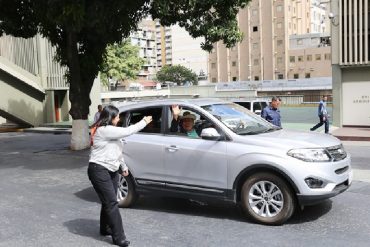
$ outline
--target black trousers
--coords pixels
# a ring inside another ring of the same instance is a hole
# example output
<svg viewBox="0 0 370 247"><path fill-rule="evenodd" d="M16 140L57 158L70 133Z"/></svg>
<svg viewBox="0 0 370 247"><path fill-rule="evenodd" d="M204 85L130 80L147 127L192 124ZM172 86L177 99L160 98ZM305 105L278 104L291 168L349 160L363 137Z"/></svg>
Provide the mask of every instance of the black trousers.
<svg viewBox="0 0 370 247"><path fill-rule="evenodd" d="M320 122L313 127L312 126L311 131L313 131L325 124L325 133L328 133L329 131L329 122L326 116L325 120L324 121L324 116L319 116Z"/></svg>
<svg viewBox="0 0 370 247"><path fill-rule="evenodd" d="M122 220L119 210L117 199L117 195L118 183L119 176L118 172L112 172L102 166L98 164L93 163L89 163L88 172L88 176L95 190L99 197L101 202L100 225L100 229L104 231L109 227L112 231L112 238L114 242L118 242L126 239L123 227Z"/></svg>

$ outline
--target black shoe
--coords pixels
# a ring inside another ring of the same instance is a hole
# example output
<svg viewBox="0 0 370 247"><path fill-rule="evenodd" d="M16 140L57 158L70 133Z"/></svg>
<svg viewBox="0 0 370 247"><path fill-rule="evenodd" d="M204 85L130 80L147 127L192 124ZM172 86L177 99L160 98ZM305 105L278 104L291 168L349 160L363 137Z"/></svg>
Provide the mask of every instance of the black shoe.
<svg viewBox="0 0 370 247"><path fill-rule="evenodd" d="M107 229L102 230L104 229L100 229L100 235L105 236L112 235L112 230L109 228L105 228Z"/></svg>
<svg viewBox="0 0 370 247"><path fill-rule="evenodd" d="M126 240L123 240L116 242L114 240L113 244L121 247L128 247L130 245L130 241Z"/></svg>

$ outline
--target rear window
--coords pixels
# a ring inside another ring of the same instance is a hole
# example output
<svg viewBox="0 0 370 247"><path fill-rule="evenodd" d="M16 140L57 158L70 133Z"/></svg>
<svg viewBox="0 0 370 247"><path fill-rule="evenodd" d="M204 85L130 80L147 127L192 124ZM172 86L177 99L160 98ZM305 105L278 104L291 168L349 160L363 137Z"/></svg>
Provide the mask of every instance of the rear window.
<svg viewBox="0 0 370 247"><path fill-rule="evenodd" d="M251 108L251 103L249 102L233 102L240 105L250 110Z"/></svg>

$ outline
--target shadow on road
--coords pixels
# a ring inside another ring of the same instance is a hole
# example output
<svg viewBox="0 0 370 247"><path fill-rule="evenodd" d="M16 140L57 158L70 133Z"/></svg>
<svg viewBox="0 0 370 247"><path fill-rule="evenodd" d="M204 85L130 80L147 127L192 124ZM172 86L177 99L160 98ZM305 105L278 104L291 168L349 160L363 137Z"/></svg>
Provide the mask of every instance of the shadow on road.
<svg viewBox="0 0 370 247"><path fill-rule="evenodd" d="M158 197L144 196L139 198L139 199L131 209L136 210L148 210L162 212L166 212L176 214L181 214L214 218L218 218L227 219L238 221L246 221L252 223L244 217L243 213L239 207L233 204L224 202L207 202L207 203L198 201L185 199L164 197Z"/></svg>
<svg viewBox="0 0 370 247"><path fill-rule="evenodd" d="M145 197L141 197L138 201L132 208L134 210L148 210L178 214L208 217L213 218L220 218L233 220L253 224L254 222L247 218L240 207L230 203L206 203L183 199L161 197L163 198L151 197L147 196ZM306 206L303 211L298 209L291 219L284 224L299 224L314 221L321 217L330 211L332 207L332 200L327 200L320 204L312 206Z"/></svg>
<svg viewBox="0 0 370 247"><path fill-rule="evenodd" d="M302 223L314 221L326 214L332 209L332 200L326 200L319 204L310 206L306 206L303 211L302 211L298 209L291 219L285 224L300 224Z"/></svg>
<svg viewBox="0 0 370 247"><path fill-rule="evenodd" d="M78 235L102 241L103 242L111 242L110 237L105 237L100 235L99 230L99 221L97 220L85 219L76 219L74 220L68 221L63 223L64 226L68 228L69 232Z"/></svg>
<svg viewBox="0 0 370 247"><path fill-rule="evenodd" d="M85 189L79 191L73 194L76 196L81 199L89 202L93 202L100 203L100 201L93 187L92 186Z"/></svg>

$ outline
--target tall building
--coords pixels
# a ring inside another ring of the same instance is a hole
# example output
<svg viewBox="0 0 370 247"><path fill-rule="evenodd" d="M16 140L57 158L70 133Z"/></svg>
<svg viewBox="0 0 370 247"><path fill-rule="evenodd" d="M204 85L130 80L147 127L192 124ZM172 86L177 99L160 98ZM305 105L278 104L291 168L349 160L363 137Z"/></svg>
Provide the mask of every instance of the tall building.
<svg viewBox="0 0 370 247"><path fill-rule="evenodd" d="M198 75L206 75L208 70L207 66L208 56L208 52L201 49L201 43L203 42L203 38L198 38L196 39L192 38L186 30L177 25L174 25L170 27L162 27L158 21L156 26L157 54L157 58L158 70L165 65L181 65L191 70Z"/></svg>
<svg viewBox="0 0 370 247"><path fill-rule="evenodd" d="M149 80L153 79L156 73L157 69L157 56L156 35L155 22L149 19L146 19L139 23L138 30L130 35L131 43L140 47L139 56L145 59L145 62L138 76L139 80Z"/></svg>
<svg viewBox="0 0 370 247"><path fill-rule="evenodd" d="M172 35L171 28L169 27L165 27L160 24L159 21L156 21L156 35L157 55L157 69L159 70L165 65L172 65Z"/></svg>
<svg viewBox="0 0 370 247"><path fill-rule="evenodd" d="M290 35L301 35L312 33L311 13L311 9L312 4L311 0L252 0L246 9L241 9L238 15L238 20L239 26L244 35L244 40L232 48L228 49L220 42L218 42L209 57L209 75L210 81L215 82L242 81L253 80L257 81L262 80L272 80L293 78L295 73L291 73L290 50ZM301 55L295 48L293 54Z"/></svg>

